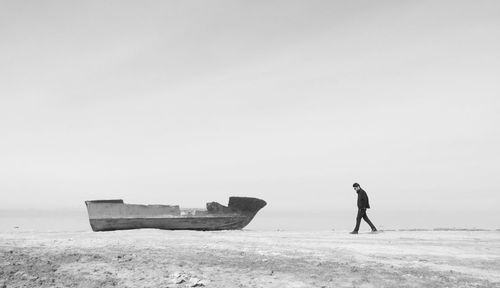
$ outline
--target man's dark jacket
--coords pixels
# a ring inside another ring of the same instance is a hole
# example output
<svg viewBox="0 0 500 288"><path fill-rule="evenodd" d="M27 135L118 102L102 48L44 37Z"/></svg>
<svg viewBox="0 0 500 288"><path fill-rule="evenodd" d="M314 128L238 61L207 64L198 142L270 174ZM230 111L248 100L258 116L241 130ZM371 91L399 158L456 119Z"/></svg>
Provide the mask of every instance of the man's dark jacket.
<svg viewBox="0 0 500 288"><path fill-rule="evenodd" d="M369 201L367 194L364 190L360 188L358 191L356 191L358 195L357 203L358 209L365 209L370 208Z"/></svg>

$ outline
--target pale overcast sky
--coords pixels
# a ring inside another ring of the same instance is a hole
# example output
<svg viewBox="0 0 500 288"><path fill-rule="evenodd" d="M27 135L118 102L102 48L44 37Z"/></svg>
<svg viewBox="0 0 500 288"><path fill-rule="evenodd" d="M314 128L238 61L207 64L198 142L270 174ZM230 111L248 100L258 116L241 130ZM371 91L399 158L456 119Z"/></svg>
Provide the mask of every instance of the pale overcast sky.
<svg viewBox="0 0 500 288"><path fill-rule="evenodd" d="M346 210L356 206L352 182L359 182L368 192L374 211L440 211L450 215L482 215L477 222L496 217L500 199L500 1L4 1L0 1L0 209L81 207L86 199L121 198L130 203L160 203L196 207L213 200L226 203L228 195L254 196L266 199L270 211L299 209Z"/></svg>

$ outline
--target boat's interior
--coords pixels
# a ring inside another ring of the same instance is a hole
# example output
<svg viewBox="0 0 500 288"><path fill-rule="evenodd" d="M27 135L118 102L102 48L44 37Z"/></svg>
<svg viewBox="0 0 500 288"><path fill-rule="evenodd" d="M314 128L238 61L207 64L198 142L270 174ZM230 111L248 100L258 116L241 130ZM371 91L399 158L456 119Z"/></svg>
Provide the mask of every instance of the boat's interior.
<svg viewBox="0 0 500 288"><path fill-rule="evenodd" d="M186 208L180 209L179 205L151 205L129 204L124 203L123 200L100 200L96 201L88 201L86 202L90 219L119 218L151 218L168 217L191 216L209 216L215 214L219 214L234 213L234 211L226 206L220 204L216 202L209 202L206 209L200 208Z"/></svg>

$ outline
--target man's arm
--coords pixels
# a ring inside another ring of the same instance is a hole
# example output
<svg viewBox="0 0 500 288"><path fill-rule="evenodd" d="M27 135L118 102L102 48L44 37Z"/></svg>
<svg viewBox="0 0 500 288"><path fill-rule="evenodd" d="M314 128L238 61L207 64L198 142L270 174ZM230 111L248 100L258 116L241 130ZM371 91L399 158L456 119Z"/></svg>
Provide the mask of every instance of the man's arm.
<svg viewBox="0 0 500 288"><path fill-rule="evenodd" d="M360 209L367 209L368 203L368 198L366 192L363 191L360 196L361 198L361 205Z"/></svg>

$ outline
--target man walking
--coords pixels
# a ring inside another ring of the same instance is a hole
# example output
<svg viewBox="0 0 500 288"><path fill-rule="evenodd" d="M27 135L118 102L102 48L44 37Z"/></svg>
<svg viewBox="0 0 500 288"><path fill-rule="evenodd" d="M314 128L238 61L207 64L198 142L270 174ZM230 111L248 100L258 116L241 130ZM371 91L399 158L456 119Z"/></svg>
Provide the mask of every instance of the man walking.
<svg viewBox="0 0 500 288"><path fill-rule="evenodd" d="M358 195L357 202L358 211L356 219L356 225L354 229L350 234L358 234L359 229L360 225L361 219L364 219L372 229L372 232L376 232L377 230L366 214L366 209L370 209L369 200L367 194L360 186L357 182L353 184L354 189Z"/></svg>

